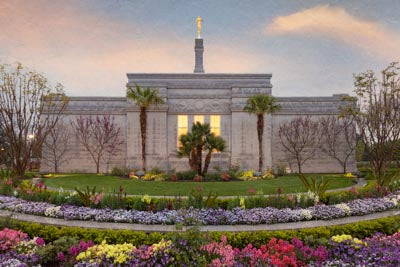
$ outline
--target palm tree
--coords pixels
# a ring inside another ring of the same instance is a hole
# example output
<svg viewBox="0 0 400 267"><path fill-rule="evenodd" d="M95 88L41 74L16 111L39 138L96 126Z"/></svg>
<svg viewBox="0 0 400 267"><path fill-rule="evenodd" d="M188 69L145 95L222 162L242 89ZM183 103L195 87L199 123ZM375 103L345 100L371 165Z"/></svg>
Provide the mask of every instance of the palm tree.
<svg viewBox="0 0 400 267"><path fill-rule="evenodd" d="M262 94L258 94L249 98L243 110L251 114L255 114L257 117L257 130L259 146L259 172L262 172L263 162L263 144L264 122L264 114L271 114L277 111L281 108L280 105L276 104L276 99L270 95Z"/></svg>
<svg viewBox="0 0 400 267"><path fill-rule="evenodd" d="M218 137L211 133L210 125L206 123L204 125L197 121L192 127L190 132L184 135L180 136L180 141L181 145L178 149L178 156L187 156L189 160L189 165L192 170L196 171L198 175L204 175L207 171L211 160L211 156L212 152L217 151L223 151L225 148L225 141L220 137ZM203 170L202 166L202 153L206 150L208 151L206 156Z"/></svg>
<svg viewBox="0 0 400 267"><path fill-rule="evenodd" d="M210 135L206 137L205 147L208 151L206 156L203 170L202 174L203 176L207 173L209 165L211 160L212 152L222 152L224 151L226 147L225 140L219 136L217 136L213 133L210 134Z"/></svg>
<svg viewBox="0 0 400 267"><path fill-rule="evenodd" d="M141 132L142 152L142 168L144 172L146 169L146 141L147 119L147 109L152 105L164 104L165 103L161 96L159 96L158 91L154 89L148 88L141 88L140 86L136 85L132 87L128 85L127 88L127 98L132 100L139 106L140 110L140 128Z"/></svg>

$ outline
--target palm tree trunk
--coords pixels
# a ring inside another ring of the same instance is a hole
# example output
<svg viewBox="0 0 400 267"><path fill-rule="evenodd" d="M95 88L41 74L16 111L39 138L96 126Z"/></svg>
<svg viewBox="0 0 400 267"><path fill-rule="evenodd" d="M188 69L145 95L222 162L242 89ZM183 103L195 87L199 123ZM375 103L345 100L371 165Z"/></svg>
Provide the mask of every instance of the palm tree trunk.
<svg viewBox="0 0 400 267"><path fill-rule="evenodd" d="M201 175L202 173L202 146L200 145L198 145L196 149L197 159L197 171L198 175Z"/></svg>
<svg viewBox="0 0 400 267"><path fill-rule="evenodd" d="M202 174L203 176L207 173L210 163L211 159L212 151L210 150L207 154L205 160L204 166Z"/></svg>
<svg viewBox="0 0 400 267"><path fill-rule="evenodd" d="M142 152L142 170L145 171L146 171L146 139L147 121L147 117L146 108L144 107L140 107L140 122L141 134Z"/></svg>
<svg viewBox="0 0 400 267"><path fill-rule="evenodd" d="M257 128L259 147L259 167L258 171L261 172L262 172L263 164L263 140L264 122L264 115L262 114L258 114L257 117Z"/></svg>

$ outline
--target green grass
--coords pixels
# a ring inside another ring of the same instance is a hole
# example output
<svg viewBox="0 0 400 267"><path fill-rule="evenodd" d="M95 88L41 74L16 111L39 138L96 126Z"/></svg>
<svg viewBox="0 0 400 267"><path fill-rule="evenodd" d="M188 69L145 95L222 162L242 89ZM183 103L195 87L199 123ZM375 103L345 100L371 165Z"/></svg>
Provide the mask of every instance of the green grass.
<svg viewBox="0 0 400 267"><path fill-rule="evenodd" d="M159 196L168 196L187 195L193 189L200 186L206 191L211 191L215 192L220 196L248 195L248 189L253 188L257 191L262 190L262 194L272 194L276 193L278 188L282 188L284 193L289 193L302 192L306 191L299 179L295 176L285 176L270 180L254 181L209 182L167 182L141 181L125 179L113 176L108 176L92 174L61 174L44 179L46 185L53 188L73 189L76 187L81 188L96 186L97 190L101 190L105 192L110 192L117 191L120 185L124 188L128 194L137 195L141 195L145 194ZM346 187L352 185L352 179L342 177L338 175L323 175L330 180L329 189Z"/></svg>

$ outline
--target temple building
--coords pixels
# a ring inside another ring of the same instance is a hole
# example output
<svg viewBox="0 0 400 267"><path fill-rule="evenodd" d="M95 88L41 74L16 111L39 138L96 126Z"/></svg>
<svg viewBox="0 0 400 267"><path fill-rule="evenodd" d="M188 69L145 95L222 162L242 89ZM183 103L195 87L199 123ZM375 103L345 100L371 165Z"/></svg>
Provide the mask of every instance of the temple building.
<svg viewBox="0 0 400 267"><path fill-rule="evenodd" d="M227 146L226 151L213 155L210 170L214 167L225 169L232 165L239 165L244 169L258 169L258 143L256 125L256 116L244 112L243 108L248 98L256 93L272 94L271 74L206 73L203 63L204 44L199 29L195 41L195 61L193 73L127 73L127 84L155 88L163 98L166 104L148 108L147 141L146 147L147 168L157 167L161 169L181 171L189 169L187 158L178 158L177 153L178 139L180 135L188 132L194 122L204 122L209 123L213 132L225 139ZM124 142L118 155L102 166L102 172L109 171L113 166L135 168L141 168L141 144L139 114L139 108L126 97L70 97L69 105L64 113L63 120L69 122L80 116L112 115L122 130ZM284 151L279 142L278 129L281 122L292 119L300 115L310 115L314 117L337 115L342 104L342 94L321 97L276 97L282 109L271 115L265 115L264 144L264 169L279 167L291 167L291 163L286 161ZM96 167L89 155L73 136L70 143L69 160L59 167L60 172L95 172ZM336 160L319 151L316 157L305 164L302 172L341 172L342 168ZM349 171L355 170L355 161L353 158L349 165ZM46 164L42 164L42 171L52 171ZM127 90L121 86L121 91Z"/></svg>

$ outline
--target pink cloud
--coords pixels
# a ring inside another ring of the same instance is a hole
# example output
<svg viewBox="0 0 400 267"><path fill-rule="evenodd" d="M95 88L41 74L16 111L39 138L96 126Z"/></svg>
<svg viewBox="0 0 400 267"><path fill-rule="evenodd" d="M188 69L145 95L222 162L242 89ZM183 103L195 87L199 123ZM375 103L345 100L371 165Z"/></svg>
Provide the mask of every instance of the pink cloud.
<svg viewBox="0 0 400 267"><path fill-rule="evenodd" d="M2 0L0 4L0 22L2 26L0 40L0 60L9 62L18 61L47 74L55 81L59 81L65 85L67 93L74 95L125 95L126 72L192 72L194 56L192 36L181 37L163 28L165 39L158 33L135 24L115 20L83 11L71 4L51 4L47 1L41 0L30 1L14 0ZM209 44L206 39L205 68L207 72L248 72L258 70L262 62L256 55L238 47L233 47L220 42Z"/></svg>
<svg viewBox="0 0 400 267"><path fill-rule="evenodd" d="M380 58L386 60L397 60L400 56L400 33L392 30L376 22L359 18L348 13L344 8L327 5L320 5L315 7L297 12L286 16L280 16L274 19L271 23L266 26L265 31L266 34L282 35L295 34L301 34L314 35L337 39L342 42L357 48L371 56Z"/></svg>

